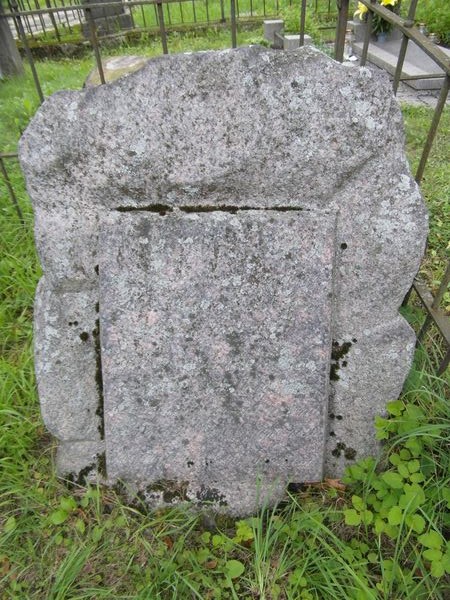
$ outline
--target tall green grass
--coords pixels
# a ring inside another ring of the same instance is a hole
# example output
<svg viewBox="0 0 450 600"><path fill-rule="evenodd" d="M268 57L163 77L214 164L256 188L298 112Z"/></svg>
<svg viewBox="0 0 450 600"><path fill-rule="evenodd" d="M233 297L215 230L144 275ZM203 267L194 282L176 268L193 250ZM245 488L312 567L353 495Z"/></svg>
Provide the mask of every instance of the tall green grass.
<svg viewBox="0 0 450 600"><path fill-rule="evenodd" d="M330 481L298 490L281 506L241 520L202 516L180 509L148 512L142 504L128 505L114 491L97 485L67 487L54 476L54 444L41 423L33 373L32 346L32 305L35 286L40 273L33 241L33 216L18 166L11 160L8 168L26 221L22 226L1 182L0 195L0 599L184 599L395 600L446 600L449 596L450 549L448 544L450 495L449 443L450 435L449 378L433 376L434 364L443 352L437 335L432 334L418 352L401 399L389 405L389 418L377 420L378 436L384 440L384 452L378 459L361 461L349 470L344 482ZM430 246L425 268L431 281L442 271L448 197L448 135L450 120L448 111L427 170L424 192L432 214ZM15 150L18 137L37 106L29 72L24 79L0 83L0 135L3 150ZM63 87L80 87L93 62L91 56L77 61L42 62L38 66L47 94ZM405 106L408 151L412 162L416 162L432 111ZM181 49L226 45L225 37L203 38L175 36L170 44ZM414 302L405 313L416 328L424 317ZM153 53L153 49L135 48L131 51Z"/></svg>

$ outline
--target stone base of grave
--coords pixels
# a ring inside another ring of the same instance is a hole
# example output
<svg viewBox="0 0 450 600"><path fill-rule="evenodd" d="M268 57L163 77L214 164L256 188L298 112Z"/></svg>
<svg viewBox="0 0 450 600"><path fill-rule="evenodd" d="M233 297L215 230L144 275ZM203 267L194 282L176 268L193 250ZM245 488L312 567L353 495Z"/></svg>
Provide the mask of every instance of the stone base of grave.
<svg viewBox="0 0 450 600"><path fill-rule="evenodd" d="M444 79L444 71L422 50L413 42L409 42L402 72L402 80L410 86L417 90L440 89ZM401 39L389 39L385 42L381 43L374 40L370 42L368 52L368 61L385 70L393 76L395 72L401 44ZM356 41L353 45L353 51L356 56L361 56L363 47L363 41ZM450 50L442 47L440 49L450 57Z"/></svg>

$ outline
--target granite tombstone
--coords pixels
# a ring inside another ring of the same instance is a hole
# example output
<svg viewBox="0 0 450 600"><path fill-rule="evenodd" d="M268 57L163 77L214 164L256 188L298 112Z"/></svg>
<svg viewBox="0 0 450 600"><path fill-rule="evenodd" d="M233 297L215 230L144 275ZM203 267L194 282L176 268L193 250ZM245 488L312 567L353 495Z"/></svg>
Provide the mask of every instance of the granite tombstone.
<svg viewBox="0 0 450 600"><path fill-rule="evenodd" d="M159 57L125 79L93 89L57 93L45 101L21 139L20 155L34 209L36 241L44 273L37 290L35 312L35 348L37 383L45 424L59 440L58 471L65 476L99 472L109 484L119 481L143 493L150 503L181 501L206 502L236 515L253 511L258 503L280 499L287 482L301 482L339 475L348 462L378 451L373 422L388 401L398 396L411 362L416 338L397 310L419 266L427 234L427 212L405 157L401 114L385 77L368 69L342 66L311 47L285 52L253 47L235 50Z"/></svg>

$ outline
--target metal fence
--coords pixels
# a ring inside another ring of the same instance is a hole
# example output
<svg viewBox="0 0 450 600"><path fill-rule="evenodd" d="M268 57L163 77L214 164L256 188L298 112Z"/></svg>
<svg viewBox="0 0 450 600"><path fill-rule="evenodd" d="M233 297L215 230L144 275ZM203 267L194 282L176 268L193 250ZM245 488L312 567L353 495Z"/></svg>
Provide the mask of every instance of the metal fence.
<svg viewBox="0 0 450 600"><path fill-rule="evenodd" d="M76 26L83 26L94 54L101 83L105 83L101 54L101 38L119 34L117 28L112 32L114 20L121 15L128 16L129 29L139 31L156 29L160 35L163 54L168 54L168 32L175 27L191 23L207 25L221 23L230 28L230 47L237 47L238 23L249 19L273 16L280 11L279 0L183 0L159 0L97 1L67 5L61 0L45 0L46 8L40 9L37 0L33 9L29 0L8 0L10 11L2 17L11 20L29 63L40 102L45 100L30 47L30 41L40 30L40 35L54 35L60 39L62 30L73 31ZM403 36L393 83L394 95L402 78L402 69L408 45L411 41L419 46L444 72L443 83L416 174L416 181L420 184L447 99L450 85L450 58L414 26L414 18L418 0L411 0L408 16L403 18L372 0L360 0L368 9L367 24L360 65L366 64L371 34L373 16L377 15L402 32ZM438 374L442 374L450 362L450 322L440 307L440 303L450 281L450 261L445 275L435 296L417 279L405 300L407 304L412 290L416 293L428 315L418 335L418 344L422 341L431 324L435 325L441 336L446 349L444 358L437 368ZM350 0L338 0L338 10L334 52L336 60L343 61ZM5 165L8 160L17 160L17 154L0 154L0 172L19 218L24 220ZM304 41L307 0L300 0L298 7L300 35L300 46ZM318 13L321 6L329 16L332 12L331 0L314 1L314 8ZM108 25L99 26L99 21L107 21ZM291 5L296 0L285 0Z"/></svg>
<svg viewBox="0 0 450 600"><path fill-rule="evenodd" d="M9 12L6 16L18 40L22 39L17 22L17 16L20 16L22 27L29 41L45 44L49 39L79 41L88 36L90 16L96 23L97 37L122 35L131 31L143 32L148 31L152 32L160 30L162 17L165 30L182 29L186 26L205 26L225 23L234 17L239 22L246 22L279 15L281 10L287 6L298 5L301 0L235 0L234 5L228 0L166 0L150 2L129 0L85 0L84 4L79 0L46 0L44 9L38 4L44 0L8 0ZM331 17L337 15L332 0L313 0L314 11L317 15Z"/></svg>

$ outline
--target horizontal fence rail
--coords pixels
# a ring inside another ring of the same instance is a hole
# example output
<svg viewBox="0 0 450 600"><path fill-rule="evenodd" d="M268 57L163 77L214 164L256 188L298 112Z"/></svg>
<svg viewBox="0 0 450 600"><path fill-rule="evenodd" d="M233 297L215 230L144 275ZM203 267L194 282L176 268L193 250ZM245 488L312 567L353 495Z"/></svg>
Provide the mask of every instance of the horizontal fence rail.
<svg viewBox="0 0 450 600"><path fill-rule="evenodd" d="M230 44L233 48L237 46L238 23L279 15L280 0L261 0L257 5L256 0L191 0L138 0L83 3L76 0L45 0L46 8L39 8L38 0L34 0L34 8L29 0L8 0L9 12L0 16L7 19L15 31L29 63L39 99L43 103L44 97L29 43L39 37L52 35L60 42L62 33L73 32L84 27L85 42L91 45L101 83L105 84L105 79L101 54L101 40L130 32L159 32L163 54L169 53L168 32L182 25L222 25L230 28ZM367 24L360 65L366 64L371 34L372 16L377 15L402 32L403 37L393 82L393 90L395 94L402 78L402 69L409 41L418 45L444 72L444 80L415 177L417 182L421 181L447 99L450 85L450 58L413 25L418 0L411 0L408 16L403 18L372 0L359 0L368 9ZM436 325L447 347L444 358L437 371L442 374L450 360L450 324L439 305L449 283L450 265L435 297L420 281L416 280L413 287L428 315L418 336L420 343L432 323ZM334 53L337 60L343 61L346 31L348 26L349 0L337 0L338 11ZM19 218L23 223L23 216L9 176L6 163L9 159L17 160L17 153L2 153L0 157L0 174ZM300 36L300 46L304 44L307 0L288 0L289 5L298 8ZM113 17L127 15L126 26L119 31L115 30ZM325 12L332 15L332 1L328 0ZM319 13L319 0L314 0L315 11ZM105 26L99 26L99 19L105 21Z"/></svg>
<svg viewBox="0 0 450 600"><path fill-rule="evenodd" d="M122 32L135 30L139 31L156 30L160 27L161 13L160 7L164 7L164 19L166 29L182 25L213 25L231 21L233 11L236 19L244 22L267 17L274 17L280 14L281 6L279 0L262 0L258 2L251 0L240 1L210 0L128 0L86 3L77 2L64 4L63 0L58 0L58 5L53 5L47 0L45 8L32 7L29 0L8 0L9 10L4 16L14 28L19 39L21 35L16 22L17 16L20 16L25 33L30 39L45 38L53 34L57 40L61 41L61 33L74 33L77 26L85 33L87 29L88 13L96 20L103 19L101 36L118 34L119 25ZM120 26L120 17L130 17L124 27ZM318 13L331 15L331 1L327 1L328 13ZM288 0L287 6L292 6L294 0Z"/></svg>

